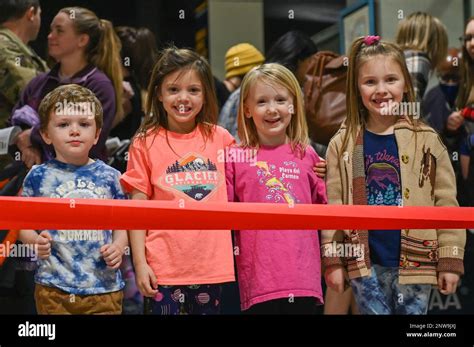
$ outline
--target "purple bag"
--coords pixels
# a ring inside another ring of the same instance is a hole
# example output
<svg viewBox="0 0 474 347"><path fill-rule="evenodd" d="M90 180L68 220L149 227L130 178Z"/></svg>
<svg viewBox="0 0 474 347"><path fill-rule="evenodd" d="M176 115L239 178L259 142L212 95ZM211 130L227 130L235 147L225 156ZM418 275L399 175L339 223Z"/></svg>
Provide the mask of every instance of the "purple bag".
<svg viewBox="0 0 474 347"><path fill-rule="evenodd" d="M23 126L33 127L39 124L40 122L39 116L36 110L29 106L30 105L26 105L14 111L11 121L12 125Z"/></svg>

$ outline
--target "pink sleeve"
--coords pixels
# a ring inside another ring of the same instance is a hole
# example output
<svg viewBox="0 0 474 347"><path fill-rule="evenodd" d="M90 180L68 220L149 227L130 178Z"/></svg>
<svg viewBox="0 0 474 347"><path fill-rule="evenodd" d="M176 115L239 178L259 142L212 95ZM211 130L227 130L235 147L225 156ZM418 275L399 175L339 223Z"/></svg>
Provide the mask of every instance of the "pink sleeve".
<svg viewBox="0 0 474 347"><path fill-rule="evenodd" d="M129 193L136 189L146 194L149 199L152 195L152 186L150 182L151 169L148 154L145 149L146 141L139 140L135 139L129 150L129 158L126 172L121 177L121 183L125 191Z"/></svg>
<svg viewBox="0 0 474 347"><path fill-rule="evenodd" d="M324 180L318 177L316 177L316 184L312 192L312 200L313 204L327 204L327 198L325 182Z"/></svg>
<svg viewBox="0 0 474 347"><path fill-rule="evenodd" d="M327 198L325 182L324 180L316 175L311 168L311 181L312 203L315 204L327 204ZM312 165L313 167L321 161L318 155L312 147L308 145L307 152L311 159Z"/></svg>
<svg viewBox="0 0 474 347"><path fill-rule="evenodd" d="M232 162L226 162L225 164L226 184L228 199L229 202L232 202L237 201L234 189L235 189L235 170L234 163Z"/></svg>

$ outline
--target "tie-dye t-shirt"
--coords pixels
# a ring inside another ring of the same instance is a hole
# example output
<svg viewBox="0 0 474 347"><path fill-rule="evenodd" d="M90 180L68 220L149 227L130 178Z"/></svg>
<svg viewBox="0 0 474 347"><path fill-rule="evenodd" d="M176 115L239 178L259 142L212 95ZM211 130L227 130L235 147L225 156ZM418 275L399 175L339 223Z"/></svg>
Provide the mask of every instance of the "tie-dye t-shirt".
<svg viewBox="0 0 474 347"><path fill-rule="evenodd" d="M68 293L80 295L86 295L106 293L121 290L124 285L120 271L109 269L100 253L100 249L103 245L112 243L112 230L48 230L53 239L51 254L46 260L38 260L38 268L35 275L35 282L47 286L58 288ZM43 164L33 167L26 177L23 186L22 196L30 197L106 199L125 199L119 180L121 173L99 160L84 166L74 166L54 159Z"/></svg>
<svg viewBox="0 0 474 347"><path fill-rule="evenodd" d="M366 192L368 205L377 205L394 206L401 205L401 190L400 167L397 144L394 134L384 135L375 134L366 130L364 133L364 154L365 158ZM369 244L371 261L375 264L388 267L399 267L401 237L400 230L371 230L369 233Z"/></svg>
<svg viewBox="0 0 474 347"><path fill-rule="evenodd" d="M199 127L189 134L181 134L161 129L157 131L150 130L146 137L135 139L130 148L127 170L120 179L125 190L130 193L135 189L147 195L149 200L163 200L176 203L185 208L186 202L190 201L205 204L209 202L227 202L227 195L225 177L225 148L234 142L234 138L222 127L216 126L211 138L205 139ZM235 280L231 236L230 230L200 230L197 223L196 230L148 230L145 239L146 259L156 276L159 285L217 284Z"/></svg>

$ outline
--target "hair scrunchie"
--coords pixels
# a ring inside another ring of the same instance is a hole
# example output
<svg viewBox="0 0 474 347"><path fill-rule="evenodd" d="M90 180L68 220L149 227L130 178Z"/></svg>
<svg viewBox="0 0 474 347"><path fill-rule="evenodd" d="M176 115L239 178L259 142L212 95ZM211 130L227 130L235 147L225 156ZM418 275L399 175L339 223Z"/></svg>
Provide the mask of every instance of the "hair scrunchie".
<svg viewBox="0 0 474 347"><path fill-rule="evenodd" d="M370 46L379 42L380 40L380 36L377 36L369 35L365 37L363 42L364 42L365 45Z"/></svg>

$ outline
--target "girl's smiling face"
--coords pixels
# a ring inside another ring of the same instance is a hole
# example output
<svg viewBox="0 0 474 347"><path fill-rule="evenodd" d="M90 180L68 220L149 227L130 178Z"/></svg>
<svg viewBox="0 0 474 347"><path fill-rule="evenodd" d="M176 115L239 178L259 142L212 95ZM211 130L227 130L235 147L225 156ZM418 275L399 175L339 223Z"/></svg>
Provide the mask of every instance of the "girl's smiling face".
<svg viewBox="0 0 474 347"><path fill-rule="evenodd" d="M289 125L294 112L293 97L286 87L262 79L258 79L250 88L244 106L244 110L246 118L252 118L258 134L259 142L264 145L277 145L286 143L286 130Z"/></svg>
<svg viewBox="0 0 474 347"><path fill-rule="evenodd" d="M368 59L360 66L358 76L358 87L363 104L368 111L370 117L383 116L387 117L392 116L388 107L391 104L400 103L403 99L403 95L407 90L401 67L392 57L383 55L378 55Z"/></svg>
<svg viewBox="0 0 474 347"><path fill-rule="evenodd" d="M470 38L469 40L464 40L464 44L469 55L471 59L474 59L474 39L473 41L474 35L474 20L472 20L467 24L465 32L465 37Z"/></svg>
<svg viewBox="0 0 474 347"><path fill-rule="evenodd" d="M204 91L202 83L197 72L192 69L181 69L169 74L165 77L161 86L158 98L162 104L167 114L168 126L170 131L181 133L190 133L196 126L196 117L203 108L204 100Z"/></svg>

